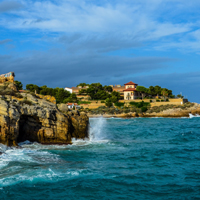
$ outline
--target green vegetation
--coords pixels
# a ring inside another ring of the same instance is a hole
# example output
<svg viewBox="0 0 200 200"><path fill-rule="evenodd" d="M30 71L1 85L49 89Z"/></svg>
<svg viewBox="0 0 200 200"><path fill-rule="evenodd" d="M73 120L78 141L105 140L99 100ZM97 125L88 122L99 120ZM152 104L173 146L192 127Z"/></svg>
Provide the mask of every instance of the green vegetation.
<svg viewBox="0 0 200 200"><path fill-rule="evenodd" d="M151 86L148 88L147 88L143 86L137 86L136 90L140 92L142 92L148 95L153 96L161 96L173 98L175 96L172 94L172 90L170 90L166 88L161 88L161 87L157 85L158 86Z"/></svg>
<svg viewBox="0 0 200 200"><path fill-rule="evenodd" d="M76 87L81 86L83 87L88 86L88 88L81 89L79 92L79 94L89 95L92 101L93 100L106 100L105 102L108 107L112 106L112 103L114 103L118 102L119 99L121 99L120 93L115 91L113 91L111 86L103 86L99 83L85 84L87 83L81 83Z"/></svg>
<svg viewBox="0 0 200 200"><path fill-rule="evenodd" d="M150 103L142 101L143 102L131 102L128 104L135 106L139 108L146 106L146 107L151 105L150 104Z"/></svg>
<svg viewBox="0 0 200 200"><path fill-rule="evenodd" d="M115 105L117 107L123 107L124 105L124 103L116 102Z"/></svg>
<svg viewBox="0 0 200 200"><path fill-rule="evenodd" d="M177 108L184 109L189 108L195 105L193 104L195 103L191 103L189 102L187 103L186 103L182 105L176 105L170 104L158 106L155 106L147 110L147 113L154 113L152 112L158 113L168 109L172 109Z"/></svg>
<svg viewBox="0 0 200 200"><path fill-rule="evenodd" d="M56 98L56 102L59 103L76 102L77 102L77 98L75 94L69 94L71 93L67 91L62 88L49 88L45 85L40 87L36 85L32 84L27 84L26 87L27 91L28 89L29 91L34 93L35 91L39 94L43 95L47 95L54 96Z"/></svg>
<svg viewBox="0 0 200 200"><path fill-rule="evenodd" d="M111 107L112 106L112 102L110 98L107 98L105 104L107 107Z"/></svg>
<svg viewBox="0 0 200 200"><path fill-rule="evenodd" d="M75 87L81 86L84 87L86 86L89 86L89 84L84 83L80 83L80 84Z"/></svg>
<svg viewBox="0 0 200 200"><path fill-rule="evenodd" d="M19 81L15 80L17 81L14 81L15 84L17 88L17 90L23 90L23 84Z"/></svg>
<svg viewBox="0 0 200 200"><path fill-rule="evenodd" d="M141 112L145 112L149 109L147 108L150 108L150 103L142 101L143 102L130 102L130 105L137 107L135 108L140 108L141 110Z"/></svg>

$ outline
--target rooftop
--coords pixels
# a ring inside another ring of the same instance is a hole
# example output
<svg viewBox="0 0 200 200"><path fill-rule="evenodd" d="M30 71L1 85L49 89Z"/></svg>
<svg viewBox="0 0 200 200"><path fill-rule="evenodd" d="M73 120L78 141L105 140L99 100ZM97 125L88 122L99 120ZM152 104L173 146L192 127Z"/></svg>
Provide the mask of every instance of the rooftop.
<svg viewBox="0 0 200 200"><path fill-rule="evenodd" d="M134 83L131 81L125 84L123 85L139 85L135 83Z"/></svg>

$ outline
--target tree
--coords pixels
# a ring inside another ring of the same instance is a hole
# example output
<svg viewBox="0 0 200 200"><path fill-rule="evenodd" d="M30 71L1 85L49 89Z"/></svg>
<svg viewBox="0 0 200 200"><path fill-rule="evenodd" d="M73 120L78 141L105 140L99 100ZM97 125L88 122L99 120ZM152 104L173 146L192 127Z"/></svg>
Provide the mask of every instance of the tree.
<svg viewBox="0 0 200 200"><path fill-rule="evenodd" d="M136 90L139 92L146 93L148 93L148 88L147 88L143 86L137 86Z"/></svg>
<svg viewBox="0 0 200 200"><path fill-rule="evenodd" d="M69 98L64 99L63 103L69 103L67 102L73 103L77 103L78 100L76 95L77 94L73 93L69 96L71 97L67 97Z"/></svg>
<svg viewBox="0 0 200 200"><path fill-rule="evenodd" d="M39 86L32 84L27 84L26 87L26 89L32 92L36 92L35 91L39 94L41 89Z"/></svg>
<svg viewBox="0 0 200 200"><path fill-rule="evenodd" d="M63 89L64 88L59 88L56 94L56 99L57 103L63 103L64 101L64 99L68 98L70 96L70 92Z"/></svg>
<svg viewBox="0 0 200 200"><path fill-rule="evenodd" d="M110 98L111 102L115 103L119 101L118 100L116 96L113 96Z"/></svg>
<svg viewBox="0 0 200 200"><path fill-rule="evenodd" d="M80 86L84 87L90 85L85 83L79 83L81 84L77 85L77 87Z"/></svg>
<svg viewBox="0 0 200 200"><path fill-rule="evenodd" d="M103 88L106 92L110 92L109 93L113 91L113 88L110 86L104 86Z"/></svg>
<svg viewBox="0 0 200 200"><path fill-rule="evenodd" d="M17 90L23 90L23 84L19 81L15 80L17 81L14 81L15 84L17 88Z"/></svg>
<svg viewBox="0 0 200 200"><path fill-rule="evenodd" d="M164 97L167 97L168 95L168 91L165 87L161 92Z"/></svg>
<svg viewBox="0 0 200 200"><path fill-rule="evenodd" d="M113 96L116 97L117 101L121 99L121 96L119 92L113 91L111 94L112 98Z"/></svg>
<svg viewBox="0 0 200 200"><path fill-rule="evenodd" d="M79 90L79 94L81 94L79 95L87 93L87 90L86 89L83 89Z"/></svg>
<svg viewBox="0 0 200 200"><path fill-rule="evenodd" d="M103 90L103 88L101 84L99 83L91 83L93 84L89 85L89 87L86 91L86 92L91 98L92 99L99 99L99 95L96 95L96 94L99 90Z"/></svg>
<svg viewBox="0 0 200 200"><path fill-rule="evenodd" d="M111 99L109 98L107 98L106 101L105 105L108 107L111 107L112 105Z"/></svg>

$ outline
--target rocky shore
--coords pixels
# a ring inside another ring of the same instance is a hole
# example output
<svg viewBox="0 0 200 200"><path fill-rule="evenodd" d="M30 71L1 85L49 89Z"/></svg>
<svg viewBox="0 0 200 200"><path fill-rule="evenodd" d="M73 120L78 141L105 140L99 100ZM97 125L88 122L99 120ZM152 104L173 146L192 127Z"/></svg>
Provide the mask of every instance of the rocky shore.
<svg viewBox="0 0 200 200"><path fill-rule="evenodd" d="M190 107L182 108L173 108L165 110L159 112L145 113L139 113L133 112L117 114L88 114L89 118L94 118L99 117L110 118L114 117L115 118L122 118L147 117L163 117L174 118L185 117L189 117L190 114L195 115L200 115L200 104L194 103L194 105Z"/></svg>
<svg viewBox="0 0 200 200"><path fill-rule="evenodd" d="M89 119L87 115L83 112L79 113L77 110L69 111L66 105L60 105L58 110L57 105L43 99L37 98L30 94L22 94L24 98L20 99L16 98L10 95L0 95L0 143L10 146L17 146L19 142L22 142L28 140L32 142L38 142L44 144L71 144L72 138L82 139L88 137L88 133Z"/></svg>

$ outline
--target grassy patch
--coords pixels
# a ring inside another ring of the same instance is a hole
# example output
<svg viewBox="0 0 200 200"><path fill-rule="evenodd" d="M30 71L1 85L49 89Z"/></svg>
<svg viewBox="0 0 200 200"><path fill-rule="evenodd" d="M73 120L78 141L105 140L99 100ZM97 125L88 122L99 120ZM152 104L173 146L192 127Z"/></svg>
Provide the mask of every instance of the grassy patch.
<svg viewBox="0 0 200 200"><path fill-rule="evenodd" d="M91 104L91 102L87 101L78 101L78 105L83 104Z"/></svg>

